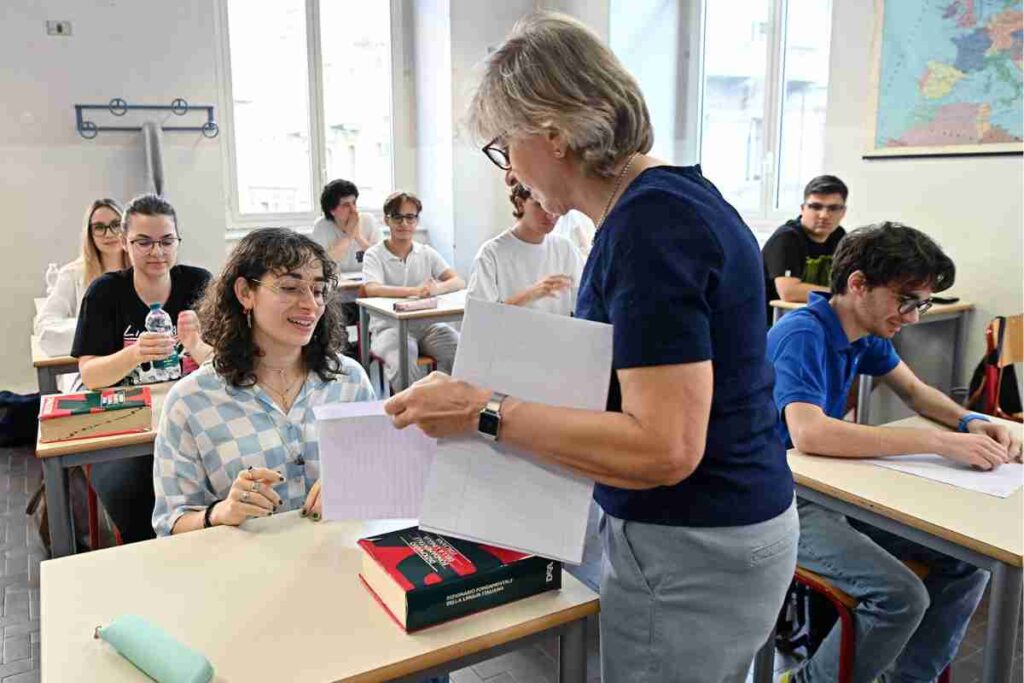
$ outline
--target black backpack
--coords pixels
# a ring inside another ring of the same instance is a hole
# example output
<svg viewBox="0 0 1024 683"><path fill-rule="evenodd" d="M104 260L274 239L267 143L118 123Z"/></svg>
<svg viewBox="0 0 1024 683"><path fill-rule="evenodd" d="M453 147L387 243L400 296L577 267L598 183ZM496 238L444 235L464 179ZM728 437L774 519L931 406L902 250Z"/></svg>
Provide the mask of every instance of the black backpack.
<svg viewBox="0 0 1024 683"><path fill-rule="evenodd" d="M0 447L34 445L36 441L40 403L40 393L35 393L24 395L4 390L0 392Z"/></svg>

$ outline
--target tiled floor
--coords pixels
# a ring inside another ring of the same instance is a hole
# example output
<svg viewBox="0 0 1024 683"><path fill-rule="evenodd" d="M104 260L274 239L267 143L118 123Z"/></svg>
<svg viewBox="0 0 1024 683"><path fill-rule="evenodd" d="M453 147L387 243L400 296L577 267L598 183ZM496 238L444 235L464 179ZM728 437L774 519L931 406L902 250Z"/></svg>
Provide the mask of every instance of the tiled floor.
<svg viewBox="0 0 1024 683"><path fill-rule="evenodd" d="M23 513L27 500L41 478L40 468L29 449L0 448L0 583L4 592L0 625L3 629L3 648L0 666L0 683L23 683L39 680L39 564L44 552L33 524ZM553 638L452 673L453 683L543 683L556 681L557 642ZM987 596L972 621L953 670L954 683L975 683L980 681L984 629L987 613ZM595 620L588 627L588 682L600 681L598 658L598 628ZM1018 642L1012 681L1022 681L1021 646ZM588 546L588 558L598 552L596 546ZM594 578L592 571L586 578Z"/></svg>

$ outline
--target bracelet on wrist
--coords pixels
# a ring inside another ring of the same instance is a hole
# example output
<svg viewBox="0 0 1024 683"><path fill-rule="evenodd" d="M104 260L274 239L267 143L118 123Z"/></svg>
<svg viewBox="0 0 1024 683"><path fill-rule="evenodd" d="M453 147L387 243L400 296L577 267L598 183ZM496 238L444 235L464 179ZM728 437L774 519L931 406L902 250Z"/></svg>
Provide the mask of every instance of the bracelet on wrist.
<svg viewBox="0 0 1024 683"><path fill-rule="evenodd" d="M210 528L214 526L211 519L213 510L216 504L222 501L218 500L212 503L206 508L203 519L203 528Z"/></svg>
<svg viewBox="0 0 1024 683"><path fill-rule="evenodd" d="M990 419L984 415L976 413L968 413L961 417L958 423L957 431L964 433L968 432L968 426L970 422L978 420L986 422L990 422Z"/></svg>

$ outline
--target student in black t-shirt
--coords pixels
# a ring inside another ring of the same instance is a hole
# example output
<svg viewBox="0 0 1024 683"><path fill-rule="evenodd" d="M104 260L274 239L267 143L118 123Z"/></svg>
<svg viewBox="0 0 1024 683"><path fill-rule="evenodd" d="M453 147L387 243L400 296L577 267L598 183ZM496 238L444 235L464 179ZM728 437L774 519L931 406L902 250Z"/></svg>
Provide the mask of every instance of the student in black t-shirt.
<svg viewBox="0 0 1024 683"><path fill-rule="evenodd" d="M210 353L210 347L201 340L198 319L192 307L200 299L211 276L205 269L175 264L180 241L175 212L169 201L155 195L136 197L124 210L122 239L132 266L125 270L108 273L96 279L88 289L82 302L71 355L79 359L79 369L84 384L91 389L118 385L141 384L178 379L204 361ZM129 542L154 537L150 521L154 500L152 481L152 459L147 457L94 464L92 472L92 484L125 541ZM145 319L152 303L159 303L177 324L172 335L145 331ZM163 368L154 363L172 355L177 349L181 362L175 366Z"/></svg>
<svg viewBox="0 0 1024 683"><path fill-rule="evenodd" d="M800 215L779 227L765 244L762 251L765 269L765 281L768 300L781 299L794 302L806 302L810 291L828 292L832 257L845 232L840 223L845 214L848 188L838 177L823 174L811 180L805 188Z"/></svg>

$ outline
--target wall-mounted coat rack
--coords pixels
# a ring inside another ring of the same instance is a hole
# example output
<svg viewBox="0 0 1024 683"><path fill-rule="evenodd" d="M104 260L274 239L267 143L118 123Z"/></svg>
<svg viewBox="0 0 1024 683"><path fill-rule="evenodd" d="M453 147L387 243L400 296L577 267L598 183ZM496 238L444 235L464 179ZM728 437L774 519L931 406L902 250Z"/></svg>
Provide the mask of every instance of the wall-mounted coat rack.
<svg viewBox="0 0 1024 683"><path fill-rule="evenodd" d="M172 101L170 105L131 105L121 98L115 98L105 105L74 104L76 115L76 128L80 135L87 139L95 138L99 131L123 132L140 131L142 126L97 126L94 122L84 119L83 112L87 110L105 110L117 117L124 116L129 110L162 111L170 111L177 116L183 116L190 111L206 111L207 121L201 126L161 126L162 131L192 131L201 132L204 137L211 138L218 136L219 128L214 118L214 107L210 105L191 105L181 97Z"/></svg>

